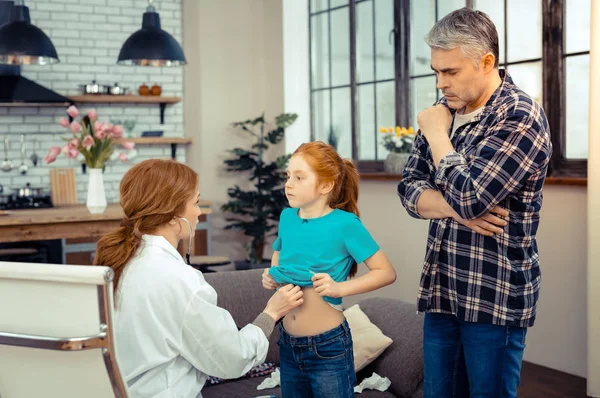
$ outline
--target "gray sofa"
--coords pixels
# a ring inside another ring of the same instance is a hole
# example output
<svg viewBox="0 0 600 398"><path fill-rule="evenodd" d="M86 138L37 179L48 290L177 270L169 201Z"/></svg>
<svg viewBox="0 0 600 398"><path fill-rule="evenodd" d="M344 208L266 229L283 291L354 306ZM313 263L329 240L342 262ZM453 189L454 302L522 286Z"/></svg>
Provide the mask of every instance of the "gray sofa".
<svg viewBox="0 0 600 398"><path fill-rule="evenodd" d="M356 375L359 382L374 372L391 380L391 387L385 392L366 390L355 396L364 398L375 397L423 397L422 316L416 314L416 307L398 300L379 298L367 298L359 303L360 307L373 323L395 342L385 350L382 355ZM272 293L262 288L261 281L262 268L257 270L204 273L207 282L213 286L218 294L218 305L230 312L240 328L251 322L263 309ZM247 398L267 395L282 396L279 388L263 390L255 389L266 377L258 377L233 380L203 388L202 393L205 398L231 398L240 397ZM270 339L270 346L266 361L279 364L278 347L276 343L279 335L277 327Z"/></svg>

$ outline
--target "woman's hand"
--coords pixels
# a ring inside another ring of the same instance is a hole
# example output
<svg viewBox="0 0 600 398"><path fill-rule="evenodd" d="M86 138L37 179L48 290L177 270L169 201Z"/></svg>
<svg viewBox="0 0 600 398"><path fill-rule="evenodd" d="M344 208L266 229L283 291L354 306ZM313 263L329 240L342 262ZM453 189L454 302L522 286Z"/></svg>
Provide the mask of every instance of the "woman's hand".
<svg viewBox="0 0 600 398"><path fill-rule="evenodd" d="M267 314L273 318L275 322L282 318L294 309L303 303L303 292L301 287L288 284L278 289L268 302L264 311Z"/></svg>
<svg viewBox="0 0 600 398"><path fill-rule="evenodd" d="M341 297L340 285L331 278L329 274L323 273L318 273L312 276L313 285L315 292L322 296L326 296L334 298L338 298Z"/></svg>
<svg viewBox="0 0 600 398"><path fill-rule="evenodd" d="M267 268L263 271L262 278L262 284L264 288L268 290L272 290L277 289L278 285L273 278L269 273L269 269Z"/></svg>

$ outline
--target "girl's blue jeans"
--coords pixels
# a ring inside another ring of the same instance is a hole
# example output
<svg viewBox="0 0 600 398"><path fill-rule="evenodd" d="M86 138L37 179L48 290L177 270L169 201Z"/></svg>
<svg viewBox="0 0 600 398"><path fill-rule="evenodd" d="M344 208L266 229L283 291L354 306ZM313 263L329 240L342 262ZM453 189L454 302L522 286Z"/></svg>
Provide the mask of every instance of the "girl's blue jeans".
<svg viewBox="0 0 600 398"><path fill-rule="evenodd" d="M280 348L280 380L283 398L339 398L354 397L354 387L356 380L351 332L346 319L340 326L316 336L300 337L295 337L287 333L281 324L278 344Z"/></svg>

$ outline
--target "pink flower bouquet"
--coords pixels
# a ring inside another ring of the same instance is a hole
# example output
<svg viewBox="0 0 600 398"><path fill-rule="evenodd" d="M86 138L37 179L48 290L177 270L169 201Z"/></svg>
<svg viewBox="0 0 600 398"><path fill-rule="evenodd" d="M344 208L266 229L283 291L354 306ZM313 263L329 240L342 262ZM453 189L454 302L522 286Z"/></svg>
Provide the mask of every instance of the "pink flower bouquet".
<svg viewBox="0 0 600 398"><path fill-rule="evenodd" d="M53 163L61 152L65 154L68 158L73 159L81 156L85 160L85 164L90 168L103 168L108 160L112 158L116 144L115 140L123 138L123 127L119 125L114 125L110 123L103 123L97 120L98 116L96 110L92 109L86 115L82 117L79 123L76 119L71 122L66 118L59 119L59 124L63 127L69 130L72 136L65 138L66 144L63 148L56 146L50 147L48 154L45 158L45 164ZM79 110L74 106L70 106L67 110L67 114L74 120L79 115ZM134 146L134 142L122 141L121 144L125 150L132 150ZM129 157L126 153L120 152L117 157L123 162L127 161Z"/></svg>

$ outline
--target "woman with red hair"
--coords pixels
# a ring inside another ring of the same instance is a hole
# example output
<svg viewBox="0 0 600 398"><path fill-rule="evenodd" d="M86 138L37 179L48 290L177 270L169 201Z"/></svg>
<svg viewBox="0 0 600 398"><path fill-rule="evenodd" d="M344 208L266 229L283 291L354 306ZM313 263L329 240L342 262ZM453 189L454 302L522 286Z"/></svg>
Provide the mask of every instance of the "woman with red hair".
<svg viewBox="0 0 600 398"><path fill-rule="evenodd" d="M120 185L120 200L125 217L118 229L102 237L98 242L95 263L111 267L115 274L114 285L116 290L115 331L118 363L132 397L198 397L208 375L224 378L235 378L243 375L254 366L262 363L267 356L268 340L276 321L303 302L301 288L287 285L269 300L264 311L252 323L239 330L229 312L217 306L217 294L200 272L187 265L176 249L181 239L191 239L201 212L198 206L198 176L190 167L172 160L151 159L141 162L125 173Z"/></svg>

